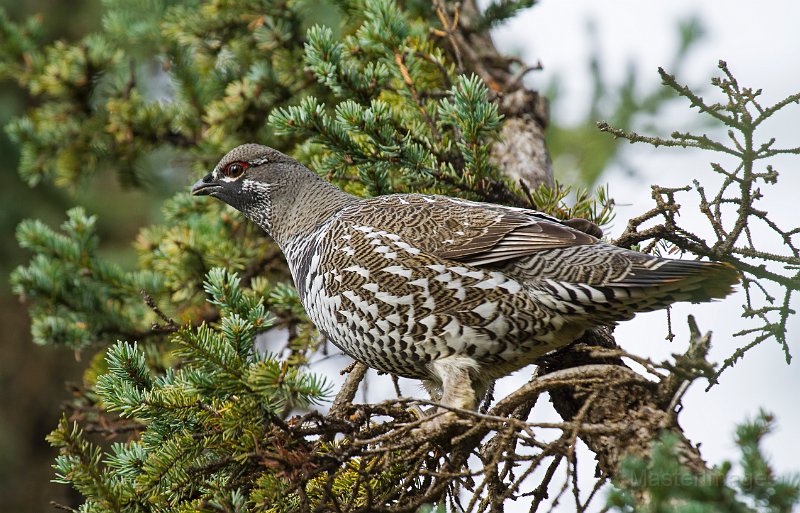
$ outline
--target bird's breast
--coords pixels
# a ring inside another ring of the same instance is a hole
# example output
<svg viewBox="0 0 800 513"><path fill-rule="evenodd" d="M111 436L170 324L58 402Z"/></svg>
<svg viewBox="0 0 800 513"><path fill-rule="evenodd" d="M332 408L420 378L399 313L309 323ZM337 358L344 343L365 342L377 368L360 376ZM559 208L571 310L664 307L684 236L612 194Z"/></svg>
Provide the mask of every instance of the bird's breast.
<svg viewBox="0 0 800 513"><path fill-rule="evenodd" d="M410 377L426 377L429 361L455 354L464 354L486 363L505 364L518 358L520 351L531 353L530 348L538 347L537 353L541 354L546 343L541 337L550 332L549 315L528 294L521 283L500 272L463 265L428 254L391 231L366 225L338 223L319 231L315 236L287 252L301 299L311 320L335 344L348 354L378 369Z"/></svg>

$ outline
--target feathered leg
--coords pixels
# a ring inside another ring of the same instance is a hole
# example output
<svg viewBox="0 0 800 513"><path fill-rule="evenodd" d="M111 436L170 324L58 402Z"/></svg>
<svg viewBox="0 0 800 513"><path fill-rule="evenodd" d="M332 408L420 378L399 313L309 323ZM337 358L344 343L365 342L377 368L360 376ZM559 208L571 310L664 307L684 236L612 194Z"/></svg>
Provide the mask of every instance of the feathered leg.
<svg viewBox="0 0 800 513"><path fill-rule="evenodd" d="M458 414L448 408L455 408L473 411L477 406L477 398L476 387L477 383L475 377L478 371L478 364L472 358L455 355L436 360L430 366L436 379L426 382L425 385L434 400L438 400L442 407L437 408L430 419L423 423L420 429L427 435L431 435L448 430L455 425L468 424L465 419L459 418ZM436 392L440 387L441 393Z"/></svg>

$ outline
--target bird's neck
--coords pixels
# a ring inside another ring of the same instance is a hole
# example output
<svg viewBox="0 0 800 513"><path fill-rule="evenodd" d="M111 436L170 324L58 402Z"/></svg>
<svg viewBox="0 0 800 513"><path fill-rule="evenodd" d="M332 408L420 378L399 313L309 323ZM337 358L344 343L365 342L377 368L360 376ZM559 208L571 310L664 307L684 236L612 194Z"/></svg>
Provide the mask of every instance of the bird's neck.
<svg viewBox="0 0 800 513"><path fill-rule="evenodd" d="M272 206L272 220L269 232L272 237L281 247L285 247L290 241L300 239L311 235L317 227L325 222L338 211L347 206L359 202L359 198L345 192L322 179L312 172L307 171L313 175L310 180L305 180L290 185L287 189L287 194L282 194Z"/></svg>

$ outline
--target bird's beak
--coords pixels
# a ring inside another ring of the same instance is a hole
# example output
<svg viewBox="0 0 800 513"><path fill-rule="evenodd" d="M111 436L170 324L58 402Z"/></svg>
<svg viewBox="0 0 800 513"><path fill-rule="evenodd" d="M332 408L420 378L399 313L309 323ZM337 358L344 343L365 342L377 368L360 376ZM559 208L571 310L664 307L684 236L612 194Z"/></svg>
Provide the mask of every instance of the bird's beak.
<svg viewBox="0 0 800 513"><path fill-rule="evenodd" d="M217 182L213 180L213 176L210 172L208 175L194 183L191 190L192 195L196 196L209 195L216 189L219 189L221 186Z"/></svg>

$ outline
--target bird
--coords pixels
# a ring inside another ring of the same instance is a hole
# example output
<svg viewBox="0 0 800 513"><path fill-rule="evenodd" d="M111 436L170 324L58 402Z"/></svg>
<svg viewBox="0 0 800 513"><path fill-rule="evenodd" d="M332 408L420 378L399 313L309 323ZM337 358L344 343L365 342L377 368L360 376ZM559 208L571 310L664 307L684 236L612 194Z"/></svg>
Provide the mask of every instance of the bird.
<svg viewBox="0 0 800 513"><path fill-rule="evenodd" d="M239 210L277 243L285 257L300 300L318 331L349 356L377 370L422 381L447 415L458 409L475 410L481 397L493 382L578 339L585 331L631 319L636 313L662 309L677 301L703 302L726 297L740 278L736 269L728 263L663 258L604 243L600 228L585 220L561 220L535 210L471 201L442 195L396 194L366 198L353 196L325 180L300 162L268 146L246 143L229 151L209 174L192 185L192 195L214 197Z"/></svg>

